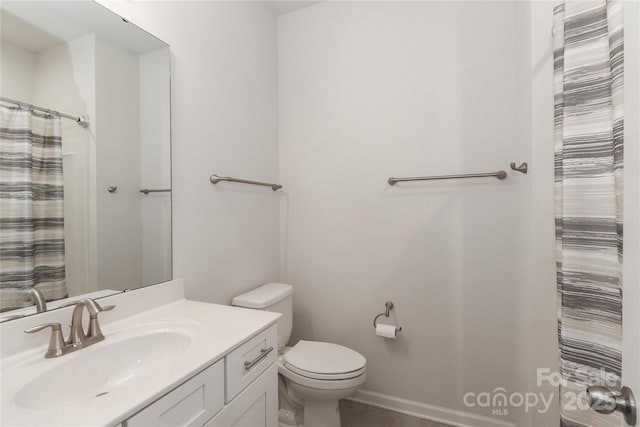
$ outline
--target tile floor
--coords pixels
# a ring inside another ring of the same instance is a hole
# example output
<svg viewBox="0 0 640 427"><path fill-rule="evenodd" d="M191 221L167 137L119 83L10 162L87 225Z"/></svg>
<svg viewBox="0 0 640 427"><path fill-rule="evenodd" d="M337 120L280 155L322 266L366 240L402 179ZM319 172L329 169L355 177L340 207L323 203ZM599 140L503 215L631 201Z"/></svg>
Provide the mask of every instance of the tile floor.
<svg viewBox="0 0 640 427"><path fill-rule="evenodd" d="M403 414L371 406L346 400L339 401L342 427L451 427L444 424L417 418Z"/></svg>

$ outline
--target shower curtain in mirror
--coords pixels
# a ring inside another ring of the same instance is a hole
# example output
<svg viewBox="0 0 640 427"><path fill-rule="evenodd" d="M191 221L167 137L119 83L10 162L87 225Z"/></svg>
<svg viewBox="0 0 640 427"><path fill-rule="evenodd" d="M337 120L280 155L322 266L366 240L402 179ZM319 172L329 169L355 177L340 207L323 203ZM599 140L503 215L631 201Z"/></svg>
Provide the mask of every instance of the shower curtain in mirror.
<svg viewBox="0 0 640 427"><path fill-rule="evenodd" d="M20 109L1 106L0 114L0 302L2 309L32 305L24 291L34 287L42 293L47 300L63 298L67 296L65 277L63 174L60 118Z"/></svg>
<svg viewBox="0 0 640 427"><path fill-rule="evenodd" d="M588 408L585 399L587 385L605 385L613 389L620 388L622 341L622 248L623 220L622 216L623 172L623 42L622 5L620 0L566 1L554 10L555 169L558 314L558 328L561 372L564 381L560 388L561 426L624 426L619 412L608 415L599 414Z"/></svg>

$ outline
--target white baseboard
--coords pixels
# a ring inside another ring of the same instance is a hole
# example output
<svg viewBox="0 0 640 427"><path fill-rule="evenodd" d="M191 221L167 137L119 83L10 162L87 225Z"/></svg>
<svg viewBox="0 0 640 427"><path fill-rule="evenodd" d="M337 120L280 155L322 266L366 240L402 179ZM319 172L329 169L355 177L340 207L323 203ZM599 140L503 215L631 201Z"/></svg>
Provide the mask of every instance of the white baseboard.
<svg viewBox="0 0 640 427"><path fill-rule="evenodd" d="M364 390L358 390L355 394L347 399L356 402L400 413L418 418L437 422L457 427L514 427L513 423L475 414L430 405L375 392Z"/></svg>

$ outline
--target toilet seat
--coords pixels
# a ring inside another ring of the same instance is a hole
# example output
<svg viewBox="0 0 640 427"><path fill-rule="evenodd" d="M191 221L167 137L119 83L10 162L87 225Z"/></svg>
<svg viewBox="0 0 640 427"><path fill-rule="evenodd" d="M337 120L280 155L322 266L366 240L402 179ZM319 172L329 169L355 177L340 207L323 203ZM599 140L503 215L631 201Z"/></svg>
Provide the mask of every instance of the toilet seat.
<svg viewBox="0 0 640 427"><path fill-rule="evenodd" d="M331 374L321 374L310 372L304 371L296 368L289 364L285 363L285 367L292 372L305 377L312 379L332 381L349 379L357 377L363 374L366 370L365 368L347 373L329 375Z"/></svg>
<svg viewBox="0 0 640 427"><path fill-rule="evenodd" d="M357 377L338 380L329 380L310 378L310 377L298 374L284 364L281 357L278 362L278 372L289 382L312 389L326 391L336 391L360 387L367 379L366 371Z"/></svg>
<svg viewBox="0 0 640 427"><path fill-rule="evenodd" d="M285 368L296 374L310 379L330 381L353 379L364 374L366 370L366 359L356 351L340 345L331 343L308 341L301 340L282 356L282 363Z"/></svg>

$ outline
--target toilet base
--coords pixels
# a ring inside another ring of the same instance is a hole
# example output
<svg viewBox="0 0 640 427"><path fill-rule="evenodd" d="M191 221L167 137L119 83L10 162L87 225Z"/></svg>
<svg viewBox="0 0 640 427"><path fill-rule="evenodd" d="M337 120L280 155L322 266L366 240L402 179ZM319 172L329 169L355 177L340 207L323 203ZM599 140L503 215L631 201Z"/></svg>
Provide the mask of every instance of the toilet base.
<svg viewBox="0 0 640 427"><path fill-rule="evenodd" d="M339 405L337 400L329 400L327 401L306 401L304 407L304 427L341 427L340 418Z"/></svg>
<svg viewBox="0 0 640 427"><path fill-rule="evenodd" d="M323 390L316 390L313 394L316 398L321 397L321 400L311 400L302 401L295 392L296 385L286 382L282 375L279 375L278 399L279 405L279 427L341 427L340 419L339 404L337 399L327 399L328 392ZM342 398L342 394L333 394L331 395Z"/></svg>
<svg viewBox="0 0 640 427"><path fill-rule="evenodd" d="M341 427L340 420L340 409L337 402L328 401L318 402L305 404L303 411L280 408L278 411L278 427Z"/></svg>
<svg viewBox="0 0 640 427"><path fill-rule="evenodd" d="M279 411L279 418L278 427L298 427L301 425L297 421L296 412L286 409L281 408Z"/></svg>
<svg viewBox="0 0 640 427"><path fill-rule="evenodd" d="M279 362L279 415L280 427L288 427L293 420L293 426L302 427L341 427L338 401L352 395L366 381L366 372L356 377L334 381L313 379L296 374Z"/></svg>
<svg viewBox="0 0 640 427"><path fill-rule="evenodd" d="M303 412L303 416L304 422L297 422L301 417L296 416L296 412L285 409L279 409L279 420L278 427L341 427L339 408L337 401L322 401L305 404Z"/></svg>

